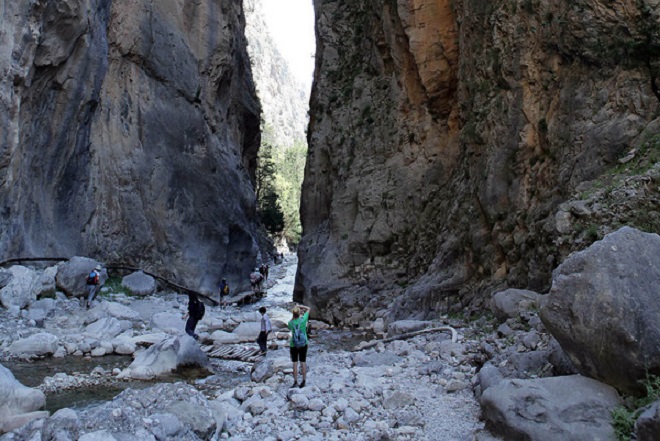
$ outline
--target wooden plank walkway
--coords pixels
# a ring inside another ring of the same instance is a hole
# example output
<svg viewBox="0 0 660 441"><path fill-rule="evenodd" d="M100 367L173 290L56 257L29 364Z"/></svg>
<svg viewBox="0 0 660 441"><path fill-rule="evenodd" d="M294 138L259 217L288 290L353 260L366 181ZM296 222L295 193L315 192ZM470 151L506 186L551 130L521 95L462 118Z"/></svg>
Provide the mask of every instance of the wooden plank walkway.
<svg viewBox="0 0 660 441"><path fill-rule="evenodd" d="M211 345L201 347L202 351L206 352L209 357L219 358L227 360L234 360L253 363L263 358L258 348L245 348L244 346L223 344L225 345Z"/></svg>

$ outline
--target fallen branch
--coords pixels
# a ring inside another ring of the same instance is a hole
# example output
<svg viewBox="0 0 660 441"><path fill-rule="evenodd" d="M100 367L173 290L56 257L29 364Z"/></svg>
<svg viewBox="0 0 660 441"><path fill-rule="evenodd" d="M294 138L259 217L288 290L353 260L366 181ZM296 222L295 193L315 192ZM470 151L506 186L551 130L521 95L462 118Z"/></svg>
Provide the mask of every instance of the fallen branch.
<svg viewBox="0 0 660 441"><path fill-rule="evenodd" d="M391 337L386 338L381 340L375 340L368 342L363 342L358 345L354 350L363 350L368 349L374 347L380 343L386 343L398 340L402 340L411 338L420 335L436 332L446 331L450 331L452 335L451 339L453 343L456 343L458 338L458 334L456 330L452 327L448 326L441 326L443 327L431 328L422 330L403 334Z"/></svg>
<svg viewBox="0 0 660 441"><path fill-rule="evenodd" d="M128 266L121 264L108 264L105 268L116 270L137 271L141 271L146 274L174 288L187 293L192 293L209 301L214 305L219 305L219 302L195 290L188 288L182 286L167 279L163 277L139 268Z"/></svg>

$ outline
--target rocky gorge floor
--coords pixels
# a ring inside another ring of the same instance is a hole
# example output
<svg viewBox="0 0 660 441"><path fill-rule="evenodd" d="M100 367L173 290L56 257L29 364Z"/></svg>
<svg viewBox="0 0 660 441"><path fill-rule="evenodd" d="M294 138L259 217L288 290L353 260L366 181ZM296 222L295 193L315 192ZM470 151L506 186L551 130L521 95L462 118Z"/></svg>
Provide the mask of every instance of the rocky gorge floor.
<svg viewBox="0 0 660 441"><path fill-rule="evenodd" d="M595 307L617 303L623 317L653 318L658 299L648 283L630 275L643 271L655 278L650 262L660 249L660 237L624 228L572 257L557 270L557 279L549 295L513 288L493 294L488 308L425 321L407 320L384 323L382 318L343 330L313 320L305 388L293 387L292 367L286 346L296 259L289 255L284 264L272 267L267 296L249 306L221 308L207 305L205 318L198 324L199 342L183 334L187 297L169 291L137 297L106 290L90 309L83 308L80 301L58 293L55 298L32 301L25 307L0 308L0 364L11 366L21 359L70 360L77 370L49 375L29 388L20 385L9 370L0 366L0 405L1 440L209 440L435 440L484 441L518 439L546 441L629 439L615 434L612 412L625 404L621 392L634 383L605 377L614 367L631 372L638 362L612 341L630 321L604 314L593 323L582 324ZM208 357L226 346L256 350L261 306L267 306L274 328L267 355L249 362ZM51 397L65 390L87 390L106 385L123 385L124 392L83 406L63 405L51 415L40 410ZM638 441L657 440L660 400L640 411L634 428ZM572 301L570 295L584 297L596 285L600 303ZM563 345L547 330L551 326L573 327L568 336L555 331ZM602 370L603 383L586 374L595 367ZM647 320L640 331L647 335L657 329ZM123 365L103 363L120 355L126 359ZM595 358L611 352L607 364ZM645 349L643 362L653 356L652 349ZM79 369L81 359L89 361L87 370ZM568 356L563 347L581 354ZM599 349L595 354L587 353L589 346Z"/></svg>
<svg viewBox="0 0 660 441"><path fill-rule="evenodd" d="M283 265L272 267L267 296L255 304L223 309L207 305L205 318L198 324L199 344L183 335L187 296L161 292L149 297L136 297L107 290L87 310L80 301L60 294L54 299L38 300L22 311L0 309L0 351L4 363L10 366L17 360L35 359L35 365L55 359L70 360L79 370L47 376L35 387L46 394L46 401L62 392L122 383L126 390L112 400L100 401L81 407L73 405L55 411L53 415L38 414L33 421L4 435L1 440L44 439L205 439L265 440L314 439L396 439L465 440L484 427L471 386L476 370L465 355L465 336L452 343L449 332L439 332L379 345L367 350L353 351L353 347L368 336L364 329L340 330L314 321L308 358L309 371L306 388L294 388L285 327L288 319L296 260L290 255ZM267 306L275 329L268 354L255 364L211 358L192 378L169 377L165 380L127 377L127 363L157 341L174 336L202 348L215 344L254 347L259 324L258 307ZM104 367L103 358L124 354L125 366ZM404 331L429 325L411 322ZM88 372L80 370L80 360L87 360Z"/></svg>

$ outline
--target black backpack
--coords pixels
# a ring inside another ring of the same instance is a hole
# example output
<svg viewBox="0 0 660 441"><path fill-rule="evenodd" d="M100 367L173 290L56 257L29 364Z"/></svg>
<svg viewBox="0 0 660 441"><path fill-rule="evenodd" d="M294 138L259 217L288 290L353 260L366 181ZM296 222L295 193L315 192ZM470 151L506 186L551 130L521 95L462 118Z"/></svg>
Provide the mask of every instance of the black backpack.
<svg viewBox="0 0 660 441"><path fill-rule="evenodd" d="M194 305L194 309L193 309L195 316L196 319L201 320L203 317L205 313L205 307L204 303L198 300Z"/></svg>

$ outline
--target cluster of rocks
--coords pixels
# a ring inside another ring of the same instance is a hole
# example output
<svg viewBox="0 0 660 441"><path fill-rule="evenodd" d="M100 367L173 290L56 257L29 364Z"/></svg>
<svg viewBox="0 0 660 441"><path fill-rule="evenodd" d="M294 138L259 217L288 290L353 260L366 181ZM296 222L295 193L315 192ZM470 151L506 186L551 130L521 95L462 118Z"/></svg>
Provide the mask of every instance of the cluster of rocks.
<svg viewBox="0 0 660 441"><path fill-rule="evenodd" d="M487 427L507 439L556 440L616 439L611 412L624 404L624 396L645 393L643 382L653 375L660 375L659 328L657 322L660 306L656 288L660 280L657 258L660 254L660 236L624 227L583 251L573 254L554 271L552 288L546 296L527 291L510 290L496 294L492 299L493 307L500 321L507 320L497 328L497 333L513 342L517 354L491 353L500 346L486 340L480 344L488 359L479 372L475 390L480 401ZM637 440L652 441L660 432L660 419L657 412L660 400L643 409L639 409L634 434Z"/></svg>
<svg viewBox="0 0 660 441"><path fill-rule="evenodd" d="M611 412L624 404L625 395L638 393L639 381L659 373L658 328L654 321L660 307L654 288L660 281L660 271L653 268L653 257L660 255L660 237L624 227L582 252L572 255L555 271L552 291L544 295L526 290L510 289L492 295L490 310L467 321L445 316L432 321L408 320L386 323L380 319L368 326L387 338L361 343L352 351L326 348L333 331L319 331L311 342L306 388L292 388L292 368L285 345L287 334L280 329L273 333L272 350L251 369L250 381L228 390L216 374L194 384L157 385L138 397L130 389L93 411L65 409L46 419L36 408L22 406L23 414L3 416L12 429L34 418L33 422L6 435L3 439L29 439L47 436L50 430L67 431L67 436L94 436L106 439L208 439L213 436L242 440L334 439L338 440L407 439L486 441L496 439L562 440L615 439ZM112 372L97 370L89 377L152 378L185 363L208 367L208 361L195 341L181 334L180 312L152 312L165 306L181 310L177 295L130 302L137 312L151 311L152 319L125 331L137 339L154 338L148 349L136 349L134 362L129 368ZM258 327L258 314L213 310L199 326L204 343L222 345L254 340ZM660 400L639 411L634 434L639 441L654 440L660 426ZM78 315L92 317L117 307L103 301L91 310L79 310ZM82 380L62 375L46 380L44 388L59 382L59 387ZM110 315L93 320L107 324ZM273 319L275 327L284 328L284 323ZM47 328L51 319L47 316L42 325ZM185 400L197 403L194 411ZM3 352L13 346L4 341ZM25 323L16 333L26 333ZM205 420L200 427L198 420L203 413ZM172 412L182 405L187 411ZM93 421L103 413L103 422Z"/></svg>
<svg viewBox="0 0 660 441"><path fill-rule="evenodd" d="M47 436L55 431L75 439L82 436L103 436L107 439L137 440L162 439L163 433L170 439L209 439L213 436L235 440L323 440L418 439L463 439L484 426L479 421L479 409L472 396L470 382L476 369L469 365L463 341L452 342L448 335L430 334L416 337L408 341L395 341L360 352L340 351L328 352L313 340L308 361L309 370L306 388L292 388L291 364L286 350L271 350L266 358L254 366L251 381L225 392L212 376L200 382L204 387L181 384L159 385L137 393L129 389L110 402L90 410L75 411L67 408L48 418L35 421L5 436L2 441ZM195 390L204 389L204 395Z"/></svg>

